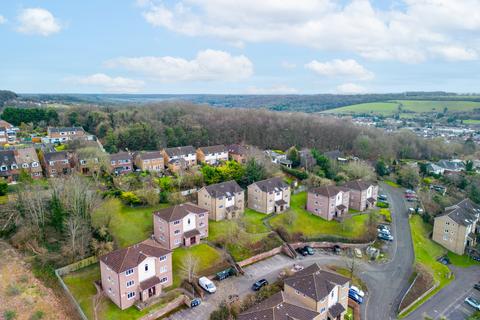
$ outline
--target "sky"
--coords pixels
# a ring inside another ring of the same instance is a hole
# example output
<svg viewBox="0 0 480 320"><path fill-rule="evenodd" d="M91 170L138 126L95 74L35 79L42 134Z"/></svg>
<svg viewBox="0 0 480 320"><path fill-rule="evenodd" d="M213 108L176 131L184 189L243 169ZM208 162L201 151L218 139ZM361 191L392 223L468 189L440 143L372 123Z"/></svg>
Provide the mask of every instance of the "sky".
<svg viewBox="0 0 480 320"><path fill-rule="evenodd" d="M439 90L466 93L480 92L480 0L187 0L91 0L73 1L51 0L9 0L0 2L0 88L22 93L167 93L256 94L377 93Z"/></svg>

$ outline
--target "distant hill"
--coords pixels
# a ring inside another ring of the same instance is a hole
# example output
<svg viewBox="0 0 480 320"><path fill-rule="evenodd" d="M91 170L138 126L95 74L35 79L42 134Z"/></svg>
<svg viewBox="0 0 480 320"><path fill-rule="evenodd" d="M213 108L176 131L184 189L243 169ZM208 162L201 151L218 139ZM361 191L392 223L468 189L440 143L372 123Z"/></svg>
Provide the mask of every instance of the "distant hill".
<svg viewBox="0 0 480 320"><path fill-rule="evenodd" d="M18 97L16 93L11 91L5 90L0 90L0 106L3 106L5 102L15 99Z"/></svg>
<svg viewBox="0 0 480 320"><path fill-rule="evenodd" d="M454 93L442 92L406 92L404 93L347 95L327 94L305 95L223 95L201 94L187 94L183 95L169 94L25 94L19 95L24 99L64 103L88 103L108 105L129 104L146 104L164 101L186 101L198 104L207 104L213 106L232 108L262 108L279 111L321 112L327 110L359 104L385 102L396 100L459 101L467 101L480 102L480 96L462 96Z"/></svg>

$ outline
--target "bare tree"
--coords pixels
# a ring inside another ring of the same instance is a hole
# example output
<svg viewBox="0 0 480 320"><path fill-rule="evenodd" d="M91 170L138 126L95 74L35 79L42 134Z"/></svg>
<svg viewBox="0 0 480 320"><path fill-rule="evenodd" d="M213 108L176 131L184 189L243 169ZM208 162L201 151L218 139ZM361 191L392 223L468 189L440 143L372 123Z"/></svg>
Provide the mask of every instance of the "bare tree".
<svg viewBox="0 0 480 320"><path fill-rule="evenodd" d="M190 283L194 283L197 273L199 266L199 258L190 253L189 252L181 262L179 267L180 271L180 276L185 280Z"/></svg>
<svg viewBox="0 0 480 320"><path fill-rule="evenodd" d="M36 229L40 231L46 223L47 215L46 199L47 199L45 190L41 187L37 185L32 185L28 184L19 188L16 194L16 201L17 207L24 217L26 223L31 225Z"/></svg>
<svg viewBox="0 0 480 320"><path fill-rule="evenodd" d="M88 249L91 237L91 230L90 226L83 216L76 214L72 214L66 219L65 224L66 240L64 250L65 255L70 256L72 260L79 257L83 258L88 251Z"/></svg>

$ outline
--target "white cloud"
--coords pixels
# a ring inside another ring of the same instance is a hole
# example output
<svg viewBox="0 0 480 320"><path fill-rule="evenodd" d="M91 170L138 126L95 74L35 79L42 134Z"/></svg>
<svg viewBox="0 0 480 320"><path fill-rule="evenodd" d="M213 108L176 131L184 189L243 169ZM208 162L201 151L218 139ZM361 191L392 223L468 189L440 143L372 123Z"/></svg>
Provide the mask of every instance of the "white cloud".
<svg viewBox="0 0 480 320"><path fill-rule="evenodd" d="M195 81L236 81L248 78L253 74L253 63L244 55L233 56L227 52L208 49L203 51L198 52L195 58L191 60L187 60L183 58L167 56L157 57L153 56L141 57L122 57L110 60L106 62L107 66L112 68L119 67L146 75L164 82Z"/></svg>
<svg viewBox="0 0 480 320"><path fill-rule="evenodd" d="M335 60L325 62L321 62L314 60L305 65L306 68L311 70L320 75L331 77L345 77L354 78L360 80L370 80L374 78L374 74L365 68L356 61L352 59L343 60L337 59L333 59Z"/></svg>
<svg viewBox="0 0 480 320"><path fill-rule="evenodd" d="M136 80L122 77L112 77L102 73L98 73L87 76L68 79L73 82L81 85L92 86L96 88L99 87L102 91L106 92L123 93L131 93L140 91L144 85L144 82L140 80Z"/></svg>
<svg viewBox="0 0 480 320"><path fill-rule="evenodd" d="M342 84L336 87L338 93L343 94L356 94L365 93L367 89L359 85L352 83L344 83L346 84Z"/></svg>
<svg viewBox="0 0 480 320"><path fill-rule="evenodd" d="M278 42L313 47L322 50L339 50L354 53L370 59L393 59L405 62L419 62L432 57L438 57L446 59L465 59L465 55L445 53L433 49L439 47L462 47L467 52L479 50L480 15L476 14L480 5L480 0L403 0L401 5L386 9L375 8L369 0L348 0L344 2L332 0L260 0L181 0L169 3L158 0L141 0L144 19L152 25L190 36L211 36L219 38L229 43L244 42Z"/></svg>
<svg viewBox="0 0 480 320"><path fill-rule="evenodd" d="M294 88L286 86L287 85L276 85L278 86L274 86L266 88L251 87L247 88L246 93L249 94L267 95L274 94L297 94L298 90Z"/></svg>
<svg viewBox="0 0 480 320"><path fill-rule="evenodd" d="M454 61L466 61L473 60L477 59L478 55L476 51L471 49L467 49L462 47L454 46L443 46L445 47L440 47L432 48L432 51L437 53L442 56L447 60Z"/></svg>
<svg viewBox="0 0 480 320"><path fill-rule="evenodd" d="M4 24L8 21L7 20L4 16L0 15L0 25L3 24Z"/></svg>
<svg viewBox="0 0 480 320"><path fill-rule="evenodd" d="M54 17L52 13L45 9L39 8L29 8L22 10L18 17L19 27L18 25L17 31L27 34L35 35L48 36L55 33L59 32L61 30L61 26L58 20Z"/></svg>

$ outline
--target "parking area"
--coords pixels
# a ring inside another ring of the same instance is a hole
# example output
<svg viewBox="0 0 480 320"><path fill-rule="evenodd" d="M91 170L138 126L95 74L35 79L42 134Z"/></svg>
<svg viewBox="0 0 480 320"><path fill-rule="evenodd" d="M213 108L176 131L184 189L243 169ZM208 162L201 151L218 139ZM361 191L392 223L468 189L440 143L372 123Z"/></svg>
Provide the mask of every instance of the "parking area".
<svg viewBox="0 0 480 320"><path fill-rule="evenodd" d="M451 305L446 307L444 312L441 314L445 317L450 320L463 320L474 312L474 308L464 302L465 298L470 297L480 300L480 291L471 288L466 292L462 295L461 295L453 301ZM433 318L437 320L437 317Z"/></svg>

